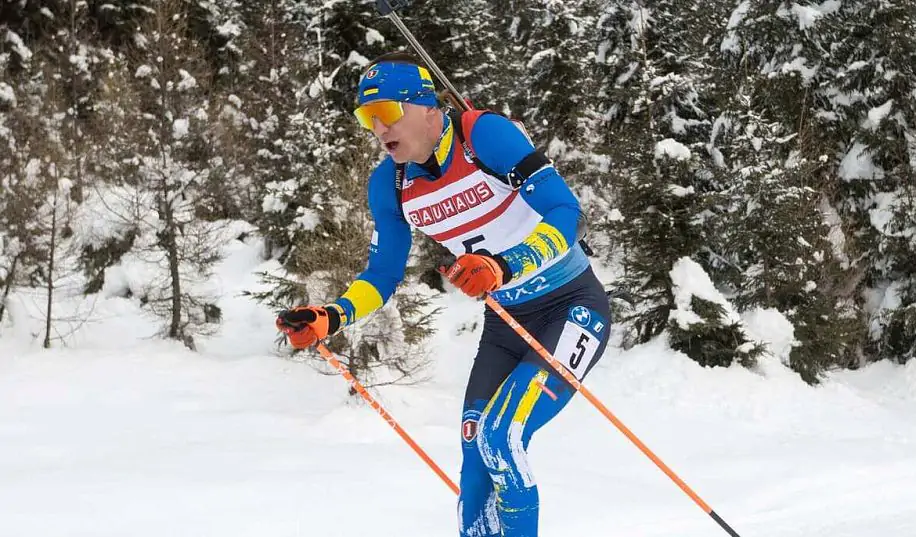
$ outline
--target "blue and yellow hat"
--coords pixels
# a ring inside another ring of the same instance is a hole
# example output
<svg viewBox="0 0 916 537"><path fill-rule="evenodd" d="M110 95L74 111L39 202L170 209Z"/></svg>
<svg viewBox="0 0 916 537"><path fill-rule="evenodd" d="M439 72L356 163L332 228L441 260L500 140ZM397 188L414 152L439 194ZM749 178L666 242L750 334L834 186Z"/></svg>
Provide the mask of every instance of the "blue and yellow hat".
<svg viewBox="0 0 916 537"><path fill-rule="evenodd" d="M382 61L371 66L360 79L357 99L359 106L374 100L388 100L406 102L433 107L437 106L437 99L433 80L428 70L424 67L405 62L391 61Z"/></svg>

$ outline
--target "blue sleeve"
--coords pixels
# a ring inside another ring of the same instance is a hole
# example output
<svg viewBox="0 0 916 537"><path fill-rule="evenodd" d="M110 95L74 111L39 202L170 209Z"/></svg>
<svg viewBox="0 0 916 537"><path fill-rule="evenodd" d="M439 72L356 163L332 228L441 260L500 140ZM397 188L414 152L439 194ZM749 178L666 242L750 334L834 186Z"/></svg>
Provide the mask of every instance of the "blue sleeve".
<svg viewBox="0 0 916 537"><path fill-rule="evenodd" d="M549 164L531 176L520 189L521 196L532 208L542 216L544 222L556 228L570 246L575 243L581 210L578 201L563 179L553 166ZM470 139L474 152L484 164L504 176L523 159L536 149L528 139L509 119L494 113L485 113L478 118L471 132Z"/></svg>
<svg viewBox="0 0 916 537"><path fill-rule="evenodd" d="M373 285L381 296L383 301L387 301L393 294L397 286L403 279L412 241L411 230L402 213L394 184L395 168L393 161L388 157L375 170L370 177L368 189L368 200L375 227L369 249L368 267L357 278Z"/></svg>

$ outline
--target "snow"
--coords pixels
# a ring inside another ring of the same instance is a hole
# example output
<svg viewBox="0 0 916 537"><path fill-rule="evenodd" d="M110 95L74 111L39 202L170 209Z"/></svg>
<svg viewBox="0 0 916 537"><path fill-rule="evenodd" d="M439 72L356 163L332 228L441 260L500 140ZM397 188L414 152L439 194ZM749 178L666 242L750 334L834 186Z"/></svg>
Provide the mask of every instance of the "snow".
<svg viewBox="0 0 916 537"><path fill-rule="evenodd" d="M547 153L549 157L557 160L561 160L565 157L569 150L568 144L559 138L554 136L548 144Z"/></svg>
<svg viewBox="0 0 916 537"><path fill-rule="evenodd" d="M361 68L368 66L370 62L370 60L356 51L351 51L345 63L350 64L354 64Z"/></svg>
<svg viewBox="0 0 916 537"><path fill-rule="evenodd" d="M179 75L181 79L177 86L178 91L183 91L197 87L197 83L196 79L183 69L179 69Z"/></svg>
<svg viewBox="0 0 916 537"><path fill-rule="evenodd" d="M160 537L164 535L383 537L452 537L456 534L455 497L371 408L347 396L346 384L339 376L316 373L313 363L276 355L272 311L239 295L260 288L256 272L278 270L276 261L262 261L260 240L229 241L216 272L223 318L219 331L194 354L178 344L148 338L156 331L133 298L100 298L95 322L82 327L69 346L44 351L33 341L29 327L0 325L0 535L22 537ZM860 370L831 373L819 387L809 387L777 360L761 360L759 368L703 368L658 340L626 350L612 346L584 384L740 534L797 537L874 537L916 535L916 511L911 488L916 475L916 360L905 366L877 362ZM532 441L530 459L540 485L542 536L707 537L722 530L580 396ZM480 329L481 303L450 292L434 304L445 309L427 351L434 359L424 384L371 389L382 405L454 480L459 476L460 448L457 432L464 388ZM749 332L770 341L775 354L784 354L793 340L789 324L779 312L764 309L744 316ZM716 298L695 269L685 262L680 270L695 283L694 292Z"/></svg>
<svg viewBox="0 0 916 537"><path fill-rule="evenodd" d="M829 231L827 237L832 246L832 251L835 258L840 261L843 268L848 268L849 264L849 259L846 253L846 237L842 227L842 220L837 210L830 202L828 196L822 196L819 203L819 211L823 216L824 224L828 227Z"/></svg>
<svg viewBox="0 0 916 537"><path fill-rule="evenodd" d="M800 344L794 336L794 327L784 314L773 308L766 308L757 307L740 315L745 327L745 334L752 340L766 344L768 354L774 357L784 364L788 365L792 348Z"/></svg>
<svg viewBox="0 0 916 537"><path fill-rule="evenodd" d="M132 186L99 186L90 190L72 216L73 239L76 247L82 249L90 246L97 249L103 247L109 239L124 239L135 226L134 215L152 213L154 205L153 195L149 193L140 193Z"/></svg>
<svg viewBox="0 0 916 537"><path fill-rule="evenodd" d="M655 159L659 159L664 156L678 160L688 160L693 156L687 147L673 139L667 138L657 143L654 152Z"/></svg>
<svg viewBox="0 0 916 537"><path fill-rule="evenodd" d="M173 125L173 135L175 139L182 139L188 134L189 128L189 123L188 119L183 118L174 120Z"/></svg>
<svg viewBox="0 0 916 537"><path fill-rule="evenodd" d="M631 38L631 46L635 51L639 47L638 42L639 38L643 35L648 28L651 17L651 11L648 9L639 5L635 2L632 2L628 9L630 13L630 17L627 24L632 33Z"/></svg>
<svg viewBox="0 0 916 537"><path fill-rule="evenodd" d="M816 74L818 70L817 67L807 67L807 59L803 57L796 57L790 62L786 62L781 65L778 70L769 72L770 77L772 77L778 73L785 74L796 72L800 74L805 83L810 82Z"/></svg>
<svg viewBox="0 0 916 537"><path fill-rule="evenodd" d="M7 29L5 41L10 44L12 49L19 57L22 62L29 62L33 54L29 48L24 43L21 37L11 30Z"/></svg>
<svg viewBox="0 0 916 537"><path fill-rule="evenodd" d="M803 31L807 30L813 27L820 18L838 11L841 7L841 2L838 0L828 0L818 5L800 5L796 3L792 3L791 12L798 18L799 24L799 29Z"/></svg>
<svg viewBox="0 0 916 537"><path fill-rule="evenodd" d="M740 52L740 41L737 36L736 29L743 21L746 16L751 4L749 0L741 1L731 14L727 26L727 32L720 45L721 52Z"/></svg>
<svg viewBox="0 0 916 537"><path fill-rule="evenodd" d="M894 218L895 213L901 210L899 207L900 203L900 194L896 192L877 192L871 196L871 200L874 205L868 212L870 221L873 227L881 233L890 236L900 236L904 233L888 228Z"/></svg>
<svg viewBox="0 0 916 537"><path fill-rule="evenodd" d="M869 110L867 119L863 121L863 128L873 131L877 129L882 121L887 117L890 112L894 102L893 99L891 99L879 106Z"/></svg>
<svg viewBox="0 0 916 537"><path fill-rule="evenodd" d="M739 26L746 16L751 4L749 0L744 0L734 9L730 16L726 30L733 30Z"/></svg>
<svg viewBox="0 0 916 537"><path fill-rule="evenodd" d="M684 187L679 185L673 184L669 184L667 188L668 193L676 197L683 197L694 194L696 192L692 186Z"/></svg>
<svg viewBox="0 0 916 537"><path fill-rule="evenodd" d="M14 90L10 85L4 82L0 82L0 103L6 103L14 108L16 106L17 102Z"/></svg>
<svg viewBox="0 0 916 537"><path fill-rule="evenodd" d="M295 191L297 184L295 180L287 180L280 182L275 181L267 183L266 188L267 191L263 198L262 205L263 212L281 212L286 209L287 204L283 199L288 199Z"/></svg>
<svg viewBox="0 0 916 537"><path fill-rule="evenodd" d="M701 299L721 305L724 309L723 322L728 323L740 322L740 318L733 308L720 292L716 289L710 278L699 264L688 257L684 257L675 262L669 273L671 278L675 304L676 308L670 312L669 318L677 322L678 326L685 330L694 324L704 322L702 318L692 310L691 301L694 296Z"/></svg>
<svg viewBox="0 0 916 537"><path fill-rule="evenodd" d="M384 43L385 39L383 35L378 31L372 28L368 28L366 31L366 40L367 44L371 46L376 43Z"/></svg>
<svg viewBox="0 0 916 537"><path fill-rule="evenodd" d="M135 71L135 78L143 78L150 75L152 68L148 65L142 65Z"/></svg>
<svg viewBox="0 0 916 537"><path fill-rule="evenodd" d="M89 60L85 54L86 51L82 50L80 54L69 55L69 62L74 65L78 73L89 73Z"/></svg>
<svg viewBox="0 0 916 537"><path fill-rule="evenodd" d="M241 35L242 29L240 25L235 22L231 21L226 21L226 22L216 27L216 32L225 37L233 38Z"/></svg>
<svg viewBox="0 0 916 537"><path fill-rule="evenodd" d="M68 195L72 189L73 185L73 182L70 178L63 177L58 180L57 185L58 185L58 189L62 194Z"/></svg>
<svg viewBox="0 0 916 537"><path fill-rule="evenodd" d="M840 163L839 176L843 179L849 181L859 179L874 180L879 180L884 178L884 171L873 162L868 147L860 142L855 142Z"/></svg>
<svg viewBox="0 0 916 537"><path fill-rule="evenodd" d="M532 69L539 63L545 59L550 58L556 57L557 53L554 48L549 48L538 52L532 55L527 64L527 69Z"/></svg>
<svg viewBox="0 0 916 537"><path fill-rule="evenodd" d="M27 184L33 184L37 181L39 176L41 172L42 167L41 160L35 158L31 158L28 162L25 167L25 177Z"/></svg>
<svg viewBox="0 0 916 537"><path fill-rule="evenodd" d="M911 168L916 169L916 135L912 134L908 132L904 132L904 136L907 143L907 150L909 157L909 164Z"/></svg>
<svg viewBox="0 0 916 537"><path fill-rule="evenodd" d="M306 231L311 231L315 229L320 222L320 217L318 213L312 209L304 207L299 207L297 210L297 216L293 221Z"/></svg>
<svg viewBox="0 0 916 537"><path fill-rule="evenodd" d="M615 85L620 86L624 84L630 80L639 67L639 62L631 62L628 66L627 70L615 79Z"/></svg>

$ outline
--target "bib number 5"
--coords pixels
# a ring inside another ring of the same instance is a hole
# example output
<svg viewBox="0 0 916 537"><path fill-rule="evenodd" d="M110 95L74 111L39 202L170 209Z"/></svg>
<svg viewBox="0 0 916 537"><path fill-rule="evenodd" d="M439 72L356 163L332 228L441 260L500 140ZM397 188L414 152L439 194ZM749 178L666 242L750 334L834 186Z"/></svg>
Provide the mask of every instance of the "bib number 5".
<svg viewBox="0 0 916 537"><path fill-rule="evenodd" d="M584 356L587 351L587 347L586 346L590 340L589 336L586 334L581 334L576 344L576 348L569 360L569 364L573 369L578 368L581 364Z"/></svg>
<svg viewBox="0 0 916 537"><path fill-rule="evenodd" d="M595 359L603 338L606 337L606 326L604 320L597 318L595 313L581 306L574 306L571 310L558 342L554 355L580 382Z"/></svg>

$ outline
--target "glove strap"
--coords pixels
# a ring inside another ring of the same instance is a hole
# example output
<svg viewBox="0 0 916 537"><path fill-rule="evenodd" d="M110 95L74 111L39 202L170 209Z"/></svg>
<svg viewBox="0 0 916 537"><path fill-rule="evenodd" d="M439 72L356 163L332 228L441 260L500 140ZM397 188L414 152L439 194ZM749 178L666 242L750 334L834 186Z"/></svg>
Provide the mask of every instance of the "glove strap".
<svg viewBox="0 0 916 537"><path fill-rule="evenodd" d="M507 262L503 257L498 254L489 256L496 261L496 262L502 270L502 280L501 284L504 285L508 284L513 278L513 274Z"/></svg>
<svg viewBox="0 0 916 537"><path fill-rule="evenodd" d="M335 303L331 303L323 306L328 315L328 336L335 335L344 326L348 325L346 314L342 306Z"/></svg>

